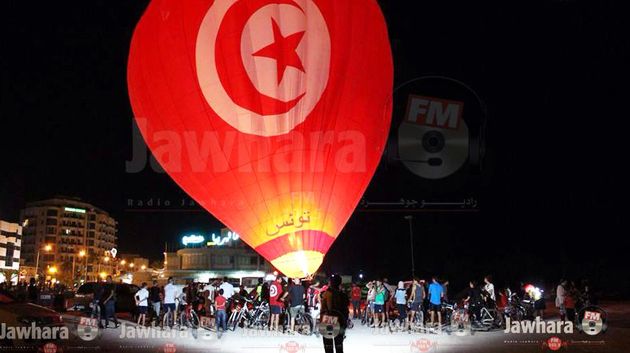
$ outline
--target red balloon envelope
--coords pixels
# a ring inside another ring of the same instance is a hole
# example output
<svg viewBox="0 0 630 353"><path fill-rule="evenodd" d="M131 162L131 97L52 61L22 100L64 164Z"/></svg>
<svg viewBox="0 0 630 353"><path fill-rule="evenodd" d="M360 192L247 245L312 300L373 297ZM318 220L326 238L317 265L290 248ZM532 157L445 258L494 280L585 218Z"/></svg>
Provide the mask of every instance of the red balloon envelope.
<svg viewBox="0 0 630 353"><path fill-rule="evenodd" d="M380 159L390 125L393 66L385 22L376 0L153 0L137 26L132 42L128 70L129 93L136 119L146 142L161 165L186 192L286 275L299 278L314 273L355 208L367 186Z"/></svg>

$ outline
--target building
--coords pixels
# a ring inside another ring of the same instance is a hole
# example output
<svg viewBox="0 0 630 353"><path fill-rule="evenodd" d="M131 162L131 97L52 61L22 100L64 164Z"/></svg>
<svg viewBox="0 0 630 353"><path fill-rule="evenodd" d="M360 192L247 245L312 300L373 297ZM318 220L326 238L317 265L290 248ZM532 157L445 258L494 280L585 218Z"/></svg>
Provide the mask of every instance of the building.
<svg viewBox="0 0 630 353"><path fill-rule="evenodd" d="M101 272L111 273L113 266L109 258L110 250L117 247L117 221L106 212L77 198L56 197L52 199L28 203L20 214L21 222L24 226L23 233L22 264L28 266L34 266L39 274L44 274L68 282L83 280L96 280Z"/></svg>
<svg viewBox="0 0 630 353"><path fill-rule="evenodd" d="M116 273L119 274L119 279L127 283L131 283L139 285L143 282L150 283L153 279L154 275L153 270L149 266L149 259L145 258L138 254L119 254L117 257L117 269Z"/></svg>
<svg viewBox="0 0 630 353"><path fill-rule="evenodd" d="M17 277L20 266L22 235L22 227L18 224L0 221L0 282L3 282L7 280L6 276L11 275L11 280L17 280Z"/></svg>
<svg viewBox="0 0 630 353"><path fill-rule="evenodd" d="M163 277L173 277L180 282L190 280L207 283L212 280L227 277L234 281L249 285L254 281L265 276L272 271L272 265L239 239L238 235L224 228L219 237L213 234L207 237L202 235L190 235L182 238L182 248L174 252L165 252L165 267Z"/></svg>

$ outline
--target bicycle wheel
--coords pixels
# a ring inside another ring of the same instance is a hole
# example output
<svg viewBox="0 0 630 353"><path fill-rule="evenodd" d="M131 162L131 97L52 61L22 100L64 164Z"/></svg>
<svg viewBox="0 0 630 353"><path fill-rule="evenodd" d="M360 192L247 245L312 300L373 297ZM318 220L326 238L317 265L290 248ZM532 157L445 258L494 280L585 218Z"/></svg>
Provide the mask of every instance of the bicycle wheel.
<svg viewBox="0 0 630 353"><path fill-rule="evenodd" d="M266 328L268 326L270 318L269 312L267 311L262 311L256 320L255 325L257 328L262 329Z"/></svg>
<svg viewBox="0 0 630 353"><path fill-rule="evenodd" d="M314 326L312 317L308 314L303 314L301 315L300 315L296 318L295 327L297 331L301 334L306 335L312 335Z"/></svg>
<svg viewBox="0 0 630 353"><path fill-rule="evenodd" d="M231 323L230 322L228 328L232 330L230 331L235 331L236 328L242 317L242 310L235 315L235 316Z"/></svg>
<svg viewBox="0 0 630 353"><path fill-rule="evenodd" d="M190 314L189 322L191 326L191 328L196 329L198 329L200 326L200 321L199 317L195 311L193 309Z"/></svg>

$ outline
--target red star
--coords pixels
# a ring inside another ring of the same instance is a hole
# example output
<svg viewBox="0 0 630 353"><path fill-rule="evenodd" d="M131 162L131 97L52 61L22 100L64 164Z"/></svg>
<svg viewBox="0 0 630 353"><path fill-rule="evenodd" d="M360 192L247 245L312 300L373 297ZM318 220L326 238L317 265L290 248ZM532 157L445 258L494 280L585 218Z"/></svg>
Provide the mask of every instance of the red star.
<svg viewBox="0 0 630 353"><path fill-rule="evenodd" d="M288 36L287 37L283 36L276 21L272 17L272 22L274 37L274 43L271 44L254 53L253 56L266 57L271 58L277 61L277 73L278 85L282 81L285 71L289 66L305 72L302 62L296 51L305 33L305 31L295 33Z"/></svg>

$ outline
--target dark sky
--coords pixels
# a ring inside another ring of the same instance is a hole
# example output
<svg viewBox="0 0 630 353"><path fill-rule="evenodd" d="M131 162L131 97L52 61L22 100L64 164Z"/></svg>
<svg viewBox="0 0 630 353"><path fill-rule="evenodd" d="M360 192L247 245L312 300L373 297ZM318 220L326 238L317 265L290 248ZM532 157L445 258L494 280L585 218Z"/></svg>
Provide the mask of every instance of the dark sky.
<svg viewBox="0 0 630 353"><path fill-rule="evenodd" d="M393 42L397 84L421 75L436 74L456 78L472 86L488 107L486 159L481 173L462 172L452 180L429 182L415 177L395 163L383 163L365 195L368 200L429 199L459 199L473 195L480 203L479 213L418 213L414 223L417 270L424 275L439 273L461 282L490 272L503 280L531 279L552 281L562 276L590 277L613 290L628 290L628 282L614 283L613 277L629 277L622 272L623 252L629 246L621 196L626 146L623 131L627 85L624 75L628 59L627 22L618 2L604 1L479 2L415 1L381 1ZM125 161L131 158L132 116L126 85L126 63L132 32L148 1L111 1L41 2L9 0L0 2L1 45L0 148L0 219L16 220L26 202L59 194L74 195L109 211L119 221L120 249L158 259L165 242L175 243L183 232L219 230L220 224L204 211L192 209L186 212L129 212L128 200L162 199L177 203L187 196L165 175L148 170L135 174L125 173ZM353 216L328 255L323 269L352 273L364 268L372 276L386 274L395 278L409 273L408 226L401 213L357 213Z"/></svg>

